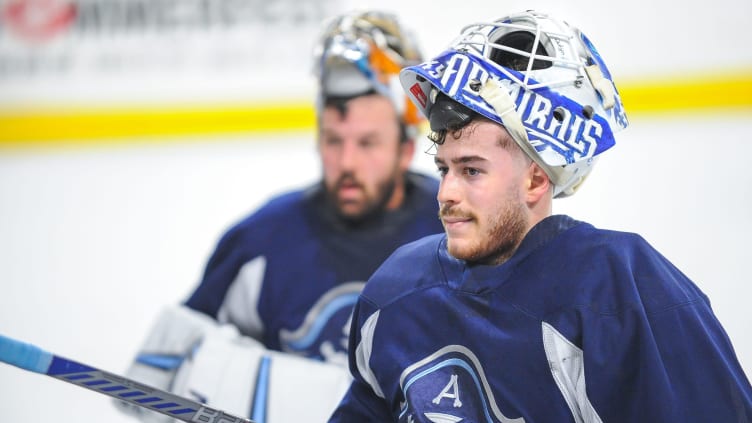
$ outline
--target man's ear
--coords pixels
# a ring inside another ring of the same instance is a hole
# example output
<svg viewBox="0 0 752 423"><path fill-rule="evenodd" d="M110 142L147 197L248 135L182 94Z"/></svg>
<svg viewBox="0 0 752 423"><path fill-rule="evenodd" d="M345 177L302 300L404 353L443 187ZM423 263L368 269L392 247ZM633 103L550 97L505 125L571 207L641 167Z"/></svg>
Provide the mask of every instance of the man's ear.
<svg viewBox="0 0 752 423"><path fill-rule="evenodd" d="M548 176L540 166L533 161L528 169L527 180L527 203L538 203L544 195L553 193L553 186Z"/></svg>
<svg viewBox="0 0 752 423"><path fill-rule="evenodd" d="M415 152L415 141L412 139L408 139L400 143L400 149L401 155L400 160L400 164L403 170L407 170L412 162L413 157Z"/></svg>

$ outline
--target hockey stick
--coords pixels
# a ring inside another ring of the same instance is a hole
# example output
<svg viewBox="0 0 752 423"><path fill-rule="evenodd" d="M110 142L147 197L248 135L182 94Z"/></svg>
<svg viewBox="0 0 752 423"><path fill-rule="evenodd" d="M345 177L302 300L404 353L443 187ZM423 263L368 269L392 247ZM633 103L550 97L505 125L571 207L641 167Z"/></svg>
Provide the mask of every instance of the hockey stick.
<svg viewBox="0 0 752 423"><path fill-rule="evenodd" d="M29 371L46 375L85 388L92 390L143 408L149 409L186 422L207 423L254 423L250 420L230 415L218 410L213 409L195 401L144 385L132 380L91 367L50 353L35 346L0 335L0 361Z"/></svg>

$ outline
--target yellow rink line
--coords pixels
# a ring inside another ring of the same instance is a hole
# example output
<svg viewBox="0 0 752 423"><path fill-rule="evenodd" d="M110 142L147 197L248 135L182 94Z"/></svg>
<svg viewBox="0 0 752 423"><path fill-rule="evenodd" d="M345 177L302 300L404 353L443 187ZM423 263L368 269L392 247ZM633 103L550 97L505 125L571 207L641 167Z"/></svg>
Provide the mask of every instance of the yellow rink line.
<svg viewBox="0 0 752 423"><path fill-rule="evenodd" d="M124 108L117 107L90 109L75 108L68 110L28 110L24 112L0 111L0 150L46 147L65 147L127 143L152 143L156 141L183 140L191 136L232 134L281 133L293 131L312 131L315 125L315 115L311 99L277 104L259 104L224 106L159 106ZM628 116L676 113L723 113L727 111L741 112L742 116L752 116L752 70L731 74L697 78L655 80L648 82L621 84L620 91Z"/></svg>
<svg viewBox="0 0 752 423"><path fill-rule="evenodd" d="M304 130L313 128L315 123L315 113L309 102L291 102L287 104L270 105L177 107L173 106L154 106L138 108L113 108L57 110L39 110L22 113L0 112L0 149L32 147L59 147L104 144L133 143L153 143L155 139L164 140L184 138L188 136L218 134L239 134L257 132L279 132Z"/></svg>
<svg viewBox="0 0 752 423"><path fill-rule="evenodd" d="M628 116L634 114L686 112L711 112L715 109L719 113L731 110L741 111L752 118L752 69L743 71L702 77L680 77L656 79L647 82L627 84L619 87L620 93Z"/></svg>

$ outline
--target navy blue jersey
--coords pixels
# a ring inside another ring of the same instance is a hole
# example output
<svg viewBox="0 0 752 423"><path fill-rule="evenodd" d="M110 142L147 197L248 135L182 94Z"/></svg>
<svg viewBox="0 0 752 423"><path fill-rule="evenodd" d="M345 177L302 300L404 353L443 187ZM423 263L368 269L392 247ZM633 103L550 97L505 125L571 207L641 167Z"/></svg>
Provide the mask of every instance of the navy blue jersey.
<svg viewBox="0 0 752 423"><path fill-rule="evenodd" d="M186 302L187 306L207 314L222 322L234 324L244 334L258 339L268 348L331 361L345 362L349 324L352 307L366 280L397 247L427 235L442 232L436 197L439 183L436 179L410 172L407 177L405 200L400 208L372 216L360 223L348 223L337 217L326 200L322 184L278 196L230 229L220 240L208 263L201 283Z"/></svg>
<svg viewBox="0 0 752 423"><path fill-rule="evenodd" d="M608 422L704 422L752 422L752 389L736 357L730 341L701 290L638 235L598 229L565 216L552 216L539 223L528 233L514 256L499 266L472 265L448 255L445 235L431 236L398 249L370 279L355 306L348 361L355 380L330 422Z"/></svg>

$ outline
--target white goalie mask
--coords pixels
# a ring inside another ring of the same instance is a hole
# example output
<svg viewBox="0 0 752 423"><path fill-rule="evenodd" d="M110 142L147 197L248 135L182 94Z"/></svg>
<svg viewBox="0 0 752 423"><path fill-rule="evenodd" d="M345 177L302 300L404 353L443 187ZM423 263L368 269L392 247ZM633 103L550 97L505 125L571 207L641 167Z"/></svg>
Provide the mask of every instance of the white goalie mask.
<svg viewBox="0 0 752 423"><path fill-rule="evenodd" d="M407 98L400 84L399 73L402 68L420 63L422 57L412 32L402 25L395 15L378 11L366 11L346 14L335 17L326 24L314 52L314 74L318 78L319 92L317 102L317 108L320 115L325 99L333 97L346 99L374 92L389 98L406 130L409 137L414 137L423 118L416 108Z"/></svg>
<svg viewBox="0 0 752 423"><path fill-rule="evenodd" d="M573 194L591 170L598 156L614 145L614 133L626 127L628 123L621 100L606 65L588 38L579 29L540 13L530 11L508 16L489 23L477 23L465 27L458 38L439 56L422 64L403 69L400 75L402 85L408 96L431 123L431 140L437 141L440 133L469 121L475 112L504 126L524 152L544 169L554 185L554 198L561 198Z"/></svg>

